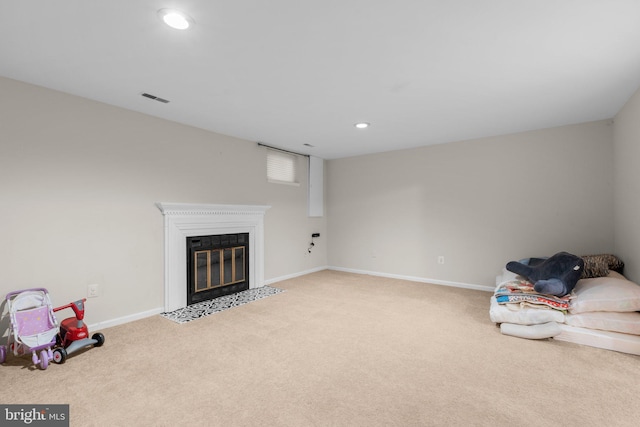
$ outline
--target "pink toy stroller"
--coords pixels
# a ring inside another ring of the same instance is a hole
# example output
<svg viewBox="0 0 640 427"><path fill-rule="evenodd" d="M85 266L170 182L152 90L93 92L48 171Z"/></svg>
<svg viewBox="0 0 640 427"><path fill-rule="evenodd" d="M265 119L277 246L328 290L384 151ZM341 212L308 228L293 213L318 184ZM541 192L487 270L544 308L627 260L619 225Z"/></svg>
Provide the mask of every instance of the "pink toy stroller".
<svg viewBox="0 0 640 427"><path fill-rule="evenodd" d="M18 357L31 351L34 365L39 365L42 370L46 369L49 363L53 359L52 348L56 343L56 339L59 329L53 310L52 304L47 290L43 288L33 288L20 291L10 292L6 297L10 320L8 343L8 348ZM0 346L0 364L5 362L7 354L7 346Z"/></svg>

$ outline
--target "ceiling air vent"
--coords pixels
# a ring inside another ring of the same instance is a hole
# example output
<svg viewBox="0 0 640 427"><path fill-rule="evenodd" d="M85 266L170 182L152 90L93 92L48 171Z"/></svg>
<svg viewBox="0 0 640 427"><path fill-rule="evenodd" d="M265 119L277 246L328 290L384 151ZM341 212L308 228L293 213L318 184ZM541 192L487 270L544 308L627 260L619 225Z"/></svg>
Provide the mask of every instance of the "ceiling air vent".
<svg viewBox="0 0 640 427"><path fill-rule="evenodd" d="M141 95L144 97L155 100L159 102L165 103L169 103L170 101L156 96L148 93L142 93Z"/></svg>

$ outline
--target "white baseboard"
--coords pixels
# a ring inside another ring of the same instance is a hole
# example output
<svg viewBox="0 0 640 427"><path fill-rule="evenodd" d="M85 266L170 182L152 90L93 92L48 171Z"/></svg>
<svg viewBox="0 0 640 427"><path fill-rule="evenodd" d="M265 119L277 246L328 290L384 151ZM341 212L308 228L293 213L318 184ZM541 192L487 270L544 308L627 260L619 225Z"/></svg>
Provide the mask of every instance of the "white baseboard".
<svg viewBox="0 0 640 427"><path fill-rule="evenodd" d="M139 313L134 314L122 317L93 324L89 324L88 327L91 332L109 328L115 326L127 323L160 314L164 311L162 307L158 307L158 308Z"/></svg>
<svg viewBox="0 0 640 427"><path fill-rule="evenodd" d="M158 307L158 308L114 319L87 325L91 332L106 329L115 326L157 315L165 311L163 307ZM264 285L270 285L277 282L285 280L328 269L326 266L322 266L313 269L271 279L265 280Z"/></svg>
<svg viewBox="0 0 640 427"><path fill-rule="evenodd" d="M424 283L455 287L491 292L495 292L495 287L482 285L448 281L412 276L385 273L354 269L333 266L329 266L328 269L338 271L376 276L410 281Z"/></svg>
<svg viewBox="0 0 640 427"><path fill-rule="evenodd" d="M282 281L329 269L330 270L341 271L351 273L376 276L425 283L478 290L490 292L494 292L495 287L457 282L445 281L434 279L369 271L331 266L323 266L266 280L263 284L270 285ZM110 320L88 325L90 331L97 331L160 314L164 311L162 307Z"/></svg>
<svg viewBox="0 0 640 427"><path fill-rule="evenodd" d="M287 275L265 280L264 285L270 285L282 281L309 274L320 271L330 269L328 266L317 267L312 269L300 272Z"/></svg>

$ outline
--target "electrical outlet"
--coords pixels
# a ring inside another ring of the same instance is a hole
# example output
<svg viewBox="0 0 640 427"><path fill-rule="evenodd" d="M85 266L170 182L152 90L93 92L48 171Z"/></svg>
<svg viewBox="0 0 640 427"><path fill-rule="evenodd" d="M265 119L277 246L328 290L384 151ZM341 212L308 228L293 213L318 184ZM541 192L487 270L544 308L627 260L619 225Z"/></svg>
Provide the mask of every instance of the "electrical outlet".
<svg viewBox="0 0 640 427"><path fill-rule="evenodd" d="M437 259L437 263L443 265L441 264L445 264L445 260L444 256L438 256Z"/></svg>
<svg viewBox="0 0 640 427"><path fill-rule="evenodd" d="M91 284L87 286L87 296L91 298L94 297L98 297L99 295L99 285L97 284Z"/></svg>

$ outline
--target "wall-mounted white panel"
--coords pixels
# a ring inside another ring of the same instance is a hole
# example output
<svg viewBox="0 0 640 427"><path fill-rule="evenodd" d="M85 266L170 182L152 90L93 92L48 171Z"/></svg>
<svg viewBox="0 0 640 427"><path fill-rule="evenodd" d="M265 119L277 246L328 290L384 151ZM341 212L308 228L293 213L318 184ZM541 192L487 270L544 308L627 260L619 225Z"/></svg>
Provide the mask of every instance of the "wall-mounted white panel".
<svg viewBox="0 0 640 427"><path fill-rule="evenodd" d="M322 217L324 214L324 202L323 179L324 160L321 158L310 156L309 159L309 181L308 204L308 217Z"/></svg>

